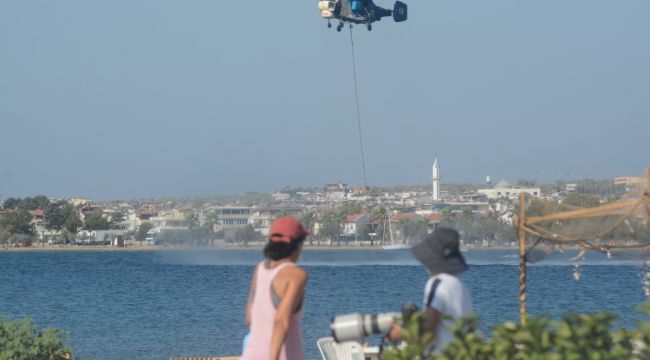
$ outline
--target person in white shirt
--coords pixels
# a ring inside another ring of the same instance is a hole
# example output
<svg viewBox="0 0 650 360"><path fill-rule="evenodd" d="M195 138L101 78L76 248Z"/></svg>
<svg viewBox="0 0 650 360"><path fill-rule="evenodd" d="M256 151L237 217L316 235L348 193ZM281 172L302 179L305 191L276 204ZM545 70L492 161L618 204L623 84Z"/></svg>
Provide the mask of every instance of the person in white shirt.
<svg viewBox="0 0 650 360"><path fill-rule="evenodd" d="M453 340L453 336L447 329L454 321L471 315L472 311L471 294L457 274L468 269L466 263L459 249L459 234L455 229L441 227L437 229L420 243L411 249L415 258L428 269L431 275L425 286L423 305L424 322L423 327L424 331L433 333L432 349L439 352L447 343ZM401 333L402 329L400 325L394 324L387 338L394 341L401 340ZM454 320L445 320L446 316Z"/></svg>

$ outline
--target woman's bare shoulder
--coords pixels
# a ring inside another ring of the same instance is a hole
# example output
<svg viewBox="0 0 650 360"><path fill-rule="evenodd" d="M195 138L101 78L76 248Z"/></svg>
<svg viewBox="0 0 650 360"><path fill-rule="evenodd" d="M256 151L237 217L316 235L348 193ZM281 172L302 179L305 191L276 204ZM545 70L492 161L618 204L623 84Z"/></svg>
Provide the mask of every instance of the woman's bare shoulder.
<svg viewBox="0 0 650 360"><path fill-rule="evenodd" d="M301 283L306 283L308 279L308 275L305 270L297 266L287 266L286 268L282 269L278 275L286 279L286 280L295 281Z"/></svg>

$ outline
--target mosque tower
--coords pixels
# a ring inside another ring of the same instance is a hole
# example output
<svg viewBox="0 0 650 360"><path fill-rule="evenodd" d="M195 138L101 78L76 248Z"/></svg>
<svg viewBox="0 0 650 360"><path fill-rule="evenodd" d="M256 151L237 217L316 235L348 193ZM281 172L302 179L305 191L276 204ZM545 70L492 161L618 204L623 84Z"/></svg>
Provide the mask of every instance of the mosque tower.
<svg viewBox="0 0 650 360"><path fill-rule="evenodd" d="M437 156L436 155L434 162L432 172L432 200L435 202L440 201L440 170Z"/></svg>

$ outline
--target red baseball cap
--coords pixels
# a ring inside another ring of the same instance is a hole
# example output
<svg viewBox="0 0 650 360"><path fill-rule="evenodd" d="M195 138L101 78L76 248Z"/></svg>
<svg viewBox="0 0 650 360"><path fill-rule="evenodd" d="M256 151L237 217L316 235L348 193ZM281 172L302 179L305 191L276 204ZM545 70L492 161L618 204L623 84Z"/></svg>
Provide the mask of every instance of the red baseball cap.
<svg viewBox="0 0 650 360"><path fill-rule="evenodd" d="M304 237L310 234L295 217L287 216L276 219L272 224L269 233L269 240L273 242L280 242L289 243L296 239Z"/></svg>

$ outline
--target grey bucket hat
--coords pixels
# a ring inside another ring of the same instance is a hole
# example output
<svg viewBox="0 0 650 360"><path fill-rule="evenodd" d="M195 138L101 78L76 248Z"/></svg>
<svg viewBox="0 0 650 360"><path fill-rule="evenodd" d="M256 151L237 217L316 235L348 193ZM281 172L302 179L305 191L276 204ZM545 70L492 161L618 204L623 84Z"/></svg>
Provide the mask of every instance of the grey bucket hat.
<svg viewBox="0 0 650 360"><path fill-rule="evenodd" d="M421 243L411 248L411 251L415 258L422 264L432 273L441 273L456 274L461 272L467 270L467 266L459 248L459 235L457 231L452 228L437 228L433 233L428 235Z"/></svg>

